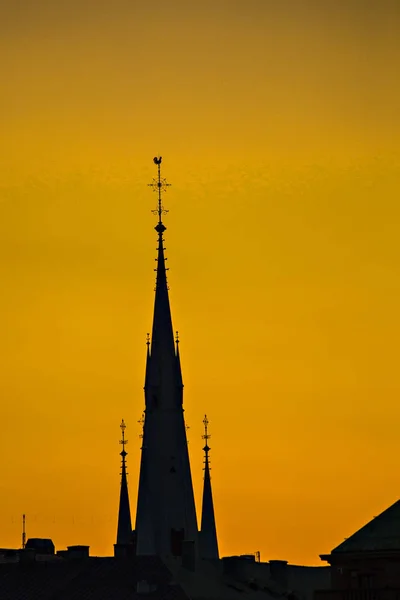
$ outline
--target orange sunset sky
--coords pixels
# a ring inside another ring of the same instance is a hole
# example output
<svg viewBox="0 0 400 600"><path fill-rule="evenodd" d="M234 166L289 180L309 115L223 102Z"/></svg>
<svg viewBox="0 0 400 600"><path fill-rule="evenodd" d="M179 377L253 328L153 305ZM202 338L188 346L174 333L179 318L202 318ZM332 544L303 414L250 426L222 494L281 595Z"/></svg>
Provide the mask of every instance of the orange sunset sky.
<svg viewBox="0 0 400 600"><path fill-rule="evenodd" d="M167 192L166 242L174 328L180 333L191 466L199 510L202 484L202 419L206 412L210 421L213 490L221 555L261 551L261 560L282 559L304 564L320 564L320 557L399 497L400 411L399 393L400 286L399 205L400 179L400 3L396 0L13 0L0 6L1 93L0 98L0 547L19 547L22 513L27 513L27 537L52 537L57 549L73 544L90 544L92 554L111 554L116 533L120 470L120 421L127 421L129 483L133 521L136 509L146 341L152 318L156 238L155 195L146 185L156 173L153 155L163 155L163 173L172 185Z"/></svg>

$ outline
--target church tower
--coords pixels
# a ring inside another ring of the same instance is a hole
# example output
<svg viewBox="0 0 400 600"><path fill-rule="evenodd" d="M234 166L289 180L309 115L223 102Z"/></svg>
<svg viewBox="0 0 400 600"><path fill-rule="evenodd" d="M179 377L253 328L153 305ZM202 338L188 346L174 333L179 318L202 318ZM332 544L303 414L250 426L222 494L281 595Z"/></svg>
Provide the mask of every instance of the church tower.
<svg viewBox="0 0 400 600"><path fill-rule="evenodd" d="M174 339L166 273L164 239L163 235L166 229L161 217L167 212L162 205L162 195L169 184L161 177L161 156L153 159L157 167L157 176L151 185L158 196L157 210L158 222L155 228L158 237L155 298L151 342L148 336L145 382L145 405L136 522L136 551L138 555L181 556L184 547L188 544L197 548L197 523L183 408L183 386L179 352L179 341Z"/></svg>
<svg viewBox="0 0 400 600"><path fill-rule="evenodd" d="M133 536L132 531L130 507L127 481L126 460L127 453L125 449L127 442L125 438L125 432L126 426L123 419L120 426L122 433L122 438L120 442L122 446L122 450L120 454L122 458L121 475L120 497L118 517L117 538L114 548L115 556L122 556L132 552L133 548Z"/></svg>
<svg viewBox="0 0 400 600"><path fill-rule="evenodd" d="M209 422L206 415L203 421L205 432L203 438L205 441L205 445L203 449L205 453L204 462L204 479L201 522L200 541L200 552L201 558L209 560L219 560L219 554L215 518L210 474L209 455L210 448L208 444L210 437L208 433L208 426Z"/></svg>

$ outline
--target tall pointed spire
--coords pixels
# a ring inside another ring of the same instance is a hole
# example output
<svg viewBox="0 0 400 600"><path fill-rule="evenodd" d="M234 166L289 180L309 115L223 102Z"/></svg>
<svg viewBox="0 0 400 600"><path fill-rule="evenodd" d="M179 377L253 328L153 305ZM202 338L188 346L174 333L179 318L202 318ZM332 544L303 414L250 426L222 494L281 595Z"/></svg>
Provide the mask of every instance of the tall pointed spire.
<svg viewBox="0 0 400 600"><path fill-rule="evenodd" d="M151 346L152 356L156 352L165 358L172 356L174 352L173 333L166 272L167 271L165 254L163 233L167 230L161 218L168 212L164 207L162 200L162 194L171 185L166 182L166 179L161 177L161 167L162 157L155 157L153 160L157 167L157 176L149 186L157 193L157 208L151 212L158 216L158 222L155 228L158 234L157 260L156 277L156 289Z"/></svg>
<svg viewBox="0 0 400 600"><path fill-rule="evenodd" d="M125 449L127 442L125 438L125 432L126 426L123 419L120 426L122 433L122 439L119 441L122 446L122 450L120 454L122 458L121 477L120 498L118 519L117 540L117 545L123 545L132 544L133 541L130 508L127 482L126 459L127 453Z"/></svg>
<svg viewBox="0 0 400 600"><path fill-rule="evenodd" d="M153 323L151 339L147 341L147 352L145 386L145 416L143 430L136 524L137 554L142 555L178 556L182 555L183 541L197 543L197 523L188 451L183 406L183 387L178 346L174 338L166 273L166 261L163 235L166 229L162 219L167 212L162 204L162 195L170 185L161 176L161 156L153 159L157 167L157 176L150 185L157 194L157 208L153 212L159 217L155 229L158 235L156 281Z"/></svg>
<svg viewBox="0 0 400 600"><path fill-rule="evenodd" d="M205 453L204 462L204 480L201 525L200 540L200 549L201 557L205 559L219 559L219 554L217 537L212 493L210 473L209 453L210 449L208 442L211 436L208 433L208 428L209 422L206 414L203 421L205 433L202 437L205 441L205 445L203 449Z"/></svg>

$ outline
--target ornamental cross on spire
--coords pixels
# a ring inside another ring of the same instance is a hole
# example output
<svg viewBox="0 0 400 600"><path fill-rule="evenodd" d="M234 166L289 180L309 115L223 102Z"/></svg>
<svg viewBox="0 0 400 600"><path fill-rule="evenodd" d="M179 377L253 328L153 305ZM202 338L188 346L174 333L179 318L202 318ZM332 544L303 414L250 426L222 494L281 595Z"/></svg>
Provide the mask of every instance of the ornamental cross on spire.
<svg viewBox="0 0 400 600"><path fill-rule="evenodd" d="M157 177L153 179L152 183L148 184L158 196L158 201L157 208L151 212L154 214L158 215L159 220L158 225L156 229L160 234L166 229L162 224L162 215L168 213L168 210L165 209L162 203L162 193L166 191L171 184L167 183L166 179L161 177L161 168L162 156L152 158L154 163L157 165Z"/></svg>

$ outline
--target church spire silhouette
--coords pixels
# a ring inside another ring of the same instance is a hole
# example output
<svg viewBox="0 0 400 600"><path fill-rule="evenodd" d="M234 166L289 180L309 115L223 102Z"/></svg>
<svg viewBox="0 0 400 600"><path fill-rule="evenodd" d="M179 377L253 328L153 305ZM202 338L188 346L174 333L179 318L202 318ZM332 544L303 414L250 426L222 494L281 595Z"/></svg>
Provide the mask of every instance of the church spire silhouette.
<svg viewBox="0 0 400 600"><path fill-rule="evenodd" d="M163 235L166 229L162 218L167 212L163 205L163 195L169 185L161 175L161 157L155 157L153 161L157 167L157 176L150 185L157 195L157 207L153 212L159 217L155 229L157 233L157 257L155 297L151 341L148 337L145 382L145 405L136 522L136 550L138 555L181 556L184 542L192 542L197 546L197 523L183 409L183 384L180 364L179 345L174 338L166 272L166 261Z"/></svg>
<svg viewBox="0 0 400 600"><path fill-rule="evenodd" d="M203 494L201 523L200 540L200 553L202 558L210 560L219 559L219 555L213 500L211 483L209 455L210 449L208 441L211 437L208 432L208 428L209 422L206 414L203 421L205 434L201 437L205 440L205 445L203 449L205 454L204 459L204 473Z"/></svg>
<svg viewBox="0 0 400 600"><path fill-rule="evenodd" d="M120 497L118 518L117 539L117 545L125 545L133 543L132 531L130 507L127 480L126 459L127 453L125 449L127 442L125 438L125 432L126 426L123 419L120 426L122 434L122 439L119 441L122 446L122 450L120 454L122 458L121 473L121 478Z"/></svg>

